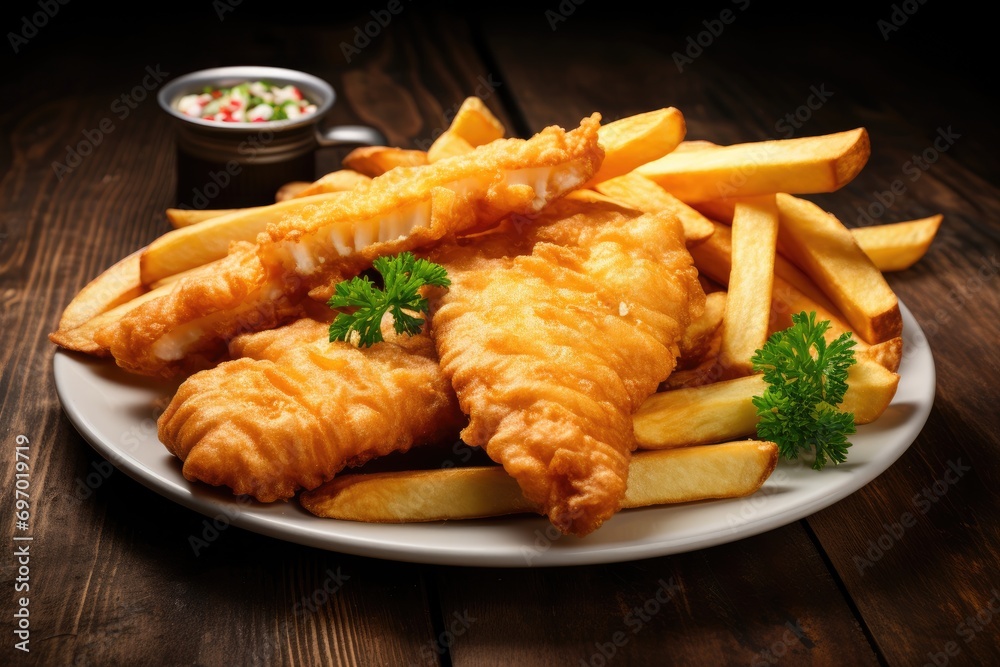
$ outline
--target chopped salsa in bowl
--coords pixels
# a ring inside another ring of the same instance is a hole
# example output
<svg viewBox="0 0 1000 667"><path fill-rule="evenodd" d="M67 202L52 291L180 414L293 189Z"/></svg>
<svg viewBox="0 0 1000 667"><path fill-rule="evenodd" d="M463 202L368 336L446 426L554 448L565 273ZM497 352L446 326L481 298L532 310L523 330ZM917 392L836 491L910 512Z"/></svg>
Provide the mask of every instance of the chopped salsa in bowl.
<svg viewBox="0 0 1000 667"><path fill-rule="evenodd" d="M205 86L200 93L194 93L182 96L177 103L177 110L188 116L205 120L227 122L261 122L296 119L317 111L317 105L306 98L298 87L292 84L281 86L262 81L250 81L229 87L217 87Z"/></svg>

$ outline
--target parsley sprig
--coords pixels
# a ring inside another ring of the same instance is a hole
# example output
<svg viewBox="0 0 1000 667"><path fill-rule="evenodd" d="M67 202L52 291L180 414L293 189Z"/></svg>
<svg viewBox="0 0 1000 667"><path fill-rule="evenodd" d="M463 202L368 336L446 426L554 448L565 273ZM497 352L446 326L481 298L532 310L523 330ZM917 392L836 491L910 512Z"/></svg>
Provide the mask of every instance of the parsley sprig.
<svg viewBox="0 0 1000 667"><path fill-rule="evenodd" d="M382 275L384 288L380 289L365 276L352 278L336 285L334 295L327 301L331 308L357 308L351 313L340 312L329 327L329 341L349 341L352 331L358 331L358 347L367 347L383 340L380 323L387 311L392 314L395 332L413 335L420 332L424 320L409 313L429 313L428 301L418 291L424 285L447 287L451 284L445 268L424 259L417 259L408 251L395 256L381 257L373 261L373 266Z"/></svg>
<svg viewBox="0 0 1000 667"><path fill-rule="evenodd" d="M847 389L846 379L849 367L856 362L853 349L855 345L851 332L846 332L828 344L824 336L830 325L829 321L816 322L816 312L803 312L792 316L793 325L785 330L774 333L751 360L755 371L761 372L768 386L763 395L752 397L759 419L757 434L759 438L775 442L786 459L795 459L800 452L815 451L813 468L820 471L830 459L835 465L845 461L850 443L846 437L856 432L853 413L842 412L836 407L842 402Z"/></svg>

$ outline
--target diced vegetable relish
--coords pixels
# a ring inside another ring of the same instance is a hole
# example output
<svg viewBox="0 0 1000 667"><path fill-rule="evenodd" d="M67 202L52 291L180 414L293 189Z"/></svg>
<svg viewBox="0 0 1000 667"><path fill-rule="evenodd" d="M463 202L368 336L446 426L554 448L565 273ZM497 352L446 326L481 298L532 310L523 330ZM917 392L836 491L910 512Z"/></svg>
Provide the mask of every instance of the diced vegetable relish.
<svg viewBox="0 0 1000 667"><path fill-rule="evenodd" d="M177 104L178 110L183 114L200 119L227 122L261 122L279 120L292 120L317 111L317 105L306 99L300 90L294 85L279 86L261 81L253 81L226 88L215 88L207 86L199 93L190 94L182 97Z"/></svg>

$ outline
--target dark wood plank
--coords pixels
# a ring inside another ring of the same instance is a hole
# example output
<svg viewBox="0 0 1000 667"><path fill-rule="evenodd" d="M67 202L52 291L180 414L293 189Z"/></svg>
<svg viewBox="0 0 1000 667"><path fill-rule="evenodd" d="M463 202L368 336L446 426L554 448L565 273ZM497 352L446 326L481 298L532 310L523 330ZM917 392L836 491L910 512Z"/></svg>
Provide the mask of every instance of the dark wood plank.
<svg viewBox="0 0 1000 667"><path fill-rule="evenodd" d="M751 664L876 665L877 659L803 528L798 523L771 533L691 553L619 564L552 569L496 570L441 569L438 574L444 625L436 647L450 646L452 665L467 665L692 665Z"/></svg>

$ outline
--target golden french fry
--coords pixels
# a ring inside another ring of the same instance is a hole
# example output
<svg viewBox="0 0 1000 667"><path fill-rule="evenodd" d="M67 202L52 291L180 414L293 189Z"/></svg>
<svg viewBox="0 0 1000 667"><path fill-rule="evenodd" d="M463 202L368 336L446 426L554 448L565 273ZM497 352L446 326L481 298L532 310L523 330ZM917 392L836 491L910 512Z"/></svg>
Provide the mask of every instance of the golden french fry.
<svg viewBox="0 0 1000 667"><path fill-rule="evenodd" d="M778 224L778 210L773 196L764 196L751 201L737 203L731 233L731 265L725 315L723 320L721 345L718 362L723 371L723 377L731 378L753 373L751 359L757 349L762 348L768 338L770 321L770 304L772 299Z"/></svg>
<svg viewBox="0 0 1000 667"><path fill-rule="evenodd" d="M703 362L713 346L713 341L721 329L726 309L726 301L727 293L723 291L716 291L706 295L705 307L701 315L692 322L685 331L679 345L679 354L675 371L690 369L699 365Z"/></svg>
<svg viewBox="0 0 1000 667"><path fill-rule="evenodd" d="M429 163L433 163L446 158L464 154L473 151L475 147L469 142L450 130L441 134L428 149L427 158Z"/></svg>
<svg viewBox="0 0 1000 667"><path fill-rule="evenodd" d="M109 352L94 341L94 334L104 325L118 320L133 309L149 301L165 294L172 288L168 285L159 289L145 292L128 301L118 305L89 319L76 327L51 333L48 337L51 342L65 349L100 357L110 356Z"/></svg>
<svg viewBox="0 0 1000 667"><path fill-rule="evenodd" d="M690 140L686 139L680 143L675 150L675 152L696 151L711 148L718 148L719 144L706 140Z"/></svg>
<svg viewBox="0 0 1000 667"><path fill-rule="evenodd" d="M882 272L904 270L910 267L926 253L937 232L943 217L939 214L922 219L851 229L854 239ZM717 199L692 204L691 207L710 220L731 224L736 204L739 199Z"/></svg>
<svg viewBox="0 0 1000 667"><path fill-rule="evenodd" d="M422 151L383 146L364 146L353 149L341 160L344 168L353 170L367 176L374 178L396 167L424 166L428 164L427 152Z"/></svg>
<svg viewBox="0 0 1000 667"><path fill-rule="evenodd" d="M208 220L196 225L172 230L153 241L141 254L140 275L143 285L150 285L167 277L208 263L226 256L230 244L235 241L253 241L268 225L286 215L297 214L307 207L317 205L341 195L338 191L309 197L296 198L263 207L240 209L233 213Z"/></svg>
<svg viewBox="0 0 1000 667"><path fill-rule="evenodd" d="M741 197L786 192L796 194L832 192L849 182L858 174L870 155L869 137L864 127L848 131L819 136L757 142L670 153L661 158L637 167L635 172L656 182L681 200L690 203L729 197Z"/></svg>
<svg viewBox="0 0 1000 667"><path fill-rule="evenodd" d="M327 193L349 191L360 185L370 183L372 178L351 169L340 169L325 175L306 188L297 192L295 198L304 197Z"/></svg>
<svg viewBox="0 0 1000 667"><path fill-rule="evenodd" d="M199 266L181 272L164 277L152 283L148 287L149 290L157 289L163 286L177 282L199 271L204 267Z"/></svg>
<svg viewBox="0 0 1000 667"><path fill-rule="evenodd" d="M792 326L791 315L804 311L816 311L818 321L829 320L830 326L826 333L827 340L832 340L850 329L843 316L807 276L779 255L775 257L775 270L770 307L770 333ZM715 232L704 242L689 249L699 272L721 285L727 287L731 271L732 229L726 225L715 223ZM858 337L856 350L864 349L869 345Z"/></svg>
<svg viewBox="0 0 1000 667"><path fill-rule="evenodd" d="M472 96L465 99L452 120L449 128L436 138L427 152L428 162L433 163L446 158L471 152L474 148L504 137L506 130L502 123L493 115L480 98Z"/></svg>
<svg viewBox="0 0 1000 667"><path fill-rule="evenodd" d="M137 297L146 290L140 280L140 257L143 250L139 250L116 263L87 284L71 301L62 313L58 328L59 331L67 331L78 327L99 314Z"/></svg>
<svg viewBox="0 0 1000 667"><path fill-rule="evenodd" d="M704 500L743 497L751 495L759 489L775 469L778 459L778 448L774 442L745 440L704 446L695 446L656 451L638 451L633 454L629 471L628 486L622 507L630 508Z"/></svg>
<svg viewBox="0 0 1000 667"><path fill-rule="evenodd" d="M499 466L476 467L345 475L341 475L317 489L300 494L300 501L307 510L321 517L378 523L394 523L479 518L504 514L537 512L537 506L525 499L516 481Z"/></svg>
<svg viewBox="0 0 1000 667"><path fill-rule="evenodd" d="M293 181L285 184L276 192L275 199L276 202L286 201L287 200L296 197L299 193L312 186L311 182Z"/></svg>
<svg viewBox="0 0 1000 667"><path fill-rule="evenodd" d="M855 241L853 235L838 219L810 201L782 193L776 196L779 213L779 251L804 270L845 316L855 332L870 345L902 335L902 321L897 298L881 272Z"/></svg>
<svg viewBox="0 0 1000 667"><path fill-rule="evenodd" d="M897 372L902 359L903 346L902 337L898 337L873 345L856 353L859 357L863 356L893 372Z"/></svg>
<svg viewBox="0 0 1000 667"><path fill-rule="evenodd" d="M738 200L730 198L721 198L700 202L692 203L691 206L709 219L727 224L731 224L735 210L735 205Z"/></svg>
<svg viewBox="0 0 1000 667"><path fill-rule="evenodd" d="M637 442L641 448L655 449L687 446L694 444L705 444L754 435L758 418L751 398L762 395L767 386L761 374L692 387L656 393L644 402L632 417ZM884 413L896 392L900 376L860 353L856 363L849 368L847 382L848 388L840 409L846 412L853 412L857 424L870 423Z"/></svg>
<svg viewBox="0 0 1000 667"><path fill-rule="evenodd" d="M166 215L169 221L174 228L185 227L202 222L209 219L232 213L238 210L247 210L245 209L205 209L204 210L167 208Z"/></svg>
<svg viewBox="0 0 1000 667"><path fill-rule="evenodd" d="M676 215L681 222L684 230L686 244L690 246L702 242L714 232L712 221L690 206L681 201L647 178L631 172L626 174L597 183L594 188L599 192L643 212L655 212L666 211Z"/></svg>
<svg viewBox="0 0 1000 667"><path fill-rule="evenodd" d="M479 97L471 96L465 99L452 120L447 131L463 139L474 147L484 145L505 136L506 130L503 124L488 108Z"/></svg>
<svg viewBox="0 0 1000 667"><path fill-rule="evenodd" d="M640 166L662 157L673 151L684 138L686 130L685 120L681 112L675 108L669 107L622 118L602 125L598 132L599 142L605 151L605 157L598 171L585 187L594 187L599 183L627 173Z"/></svg>
<svg viewBox="0 0 1000 667"><path fill-rule="evenodd" d="M943 216L939 214L922 219L867 227L850 229L854 239L879 270L883 272L905 270L922 258L926 253L940 226Z"/></svg>
<svg viewBox="0 0 1000 667"><path fill-rule="evenodd" d="M343 475L316 489L301 493L300 500L307 510L321 517L377 523L397 523L468 519L524 513L537 513L537 506L524 498L516 481L499 466L477 467ZM708 446L634 453L630 464L628 488L622 506L628 508L747 496L758 490L774 470L779 455L775 443L748 440Z"/></svg>

